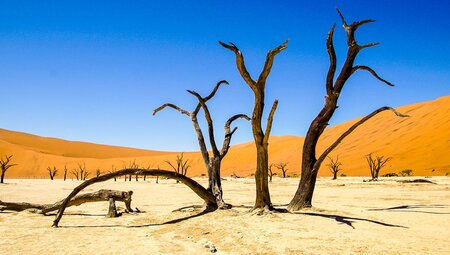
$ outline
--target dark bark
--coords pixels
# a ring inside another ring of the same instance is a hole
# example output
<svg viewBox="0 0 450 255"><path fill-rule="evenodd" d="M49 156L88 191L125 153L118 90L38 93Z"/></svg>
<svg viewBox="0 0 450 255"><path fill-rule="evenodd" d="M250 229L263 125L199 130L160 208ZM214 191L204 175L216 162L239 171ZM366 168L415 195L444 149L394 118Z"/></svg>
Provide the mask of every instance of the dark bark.
<svg viewBox="0 0 450 255"><path fill-rule="evenodd" d="M78 195L72 198L69 202L66 207L74 206L78 206L82 204L91 202L108 201L111 197L116 201L124 202L126 207L128 211L132 212L131 205L133 191L129 191L105 190L103 189L96 192L90 193L86 193ZM65 200L61 200L53 204L35 204L23 202L6 202L0 201L0 211L8 210L15 211L21 211L29 209L36 209L38 213L46 214L53 211L59 210L59 209Z"/></svg>
<svg viewBox="0 0 450 255"><path fill-rule="evenodd" d="M113 218L118 216L117 209L116 211L115 199L112 197L110 197L109 200L109 204L108 211L106 215L107 218Z"/></svg>
<svg viewBox="0 0 450 255"><path fill-rule="evenodd" d="M0 183L4 183L4 179L6 171L10 168L18 164L11 164L10 162L13 155L5 155L5 158L0 158L0 166L1 172Z"/></svg>
<svg viewBox="0 0 450 255"><path fill-rule="evenodd" d="M360 50L377 45L379 43L371 43L362 45L358 45L355 39L354 34L358 27L374 21L372 20L366 20L355 22L350 25L347 24L343 16L338 9L338 13L342 21L345 30L347 34L347 52L346 59L340 71L338 76L335 81L336 65L336 56L333 43L333 35L335 26L332 27L328 35L326 45L330 60L330 64L326 80L326 91L325 104L323 108L312 122L307 132L303 146L301 179L297 191L288 206L288 210L295 211L305 207L312 207L312 198L315 186L316 178L322 162L333 149L348 135L357 127L375 115L385 110L393 110L399 117L405 117L389 107L382 107L358 122L354 125L342 135L326 150L321 154L319 158L316 157L316 146L319 138L327 126L337 107L338 99L347 80L358 70L365 70L372 74L374 77L392 87L393 84L381 78L370 68L366 66L354 66L354 61Z"/></svg>
<svg viewBox="0 0 450 255"><path fill-rule="evenodd" d="M219 42L223 47L235 53L237 69L244 80L254 93L254 107L252 117L252 131L257 153L257 162L255 174L256 188L256 197L254 209L272 209L272 204L270 199L270 195L268 183L268 144L273 118L278 102L279 101L275 100L268 118L267 126L265 131L263 131L262 122L265 100L265 88L267 77L269 76L275 56L286 48L288 43L287 39L284 43L268 52L263 69L257 80L254 80L248 72L244 62L244 58L240 50L232 43L227 44L222 42Z"/></svg>
<svg viewBox="0 0 450 255"><path fill-rule="evenodd" d="M201 198L204 200L207 206L211 210L217 208L217 204L214 196L202 186L194 180L189 178L185 176L172 171L163 170L155 169L124 169L119 171L118 171L90 179L82 183L73 190L63 202L60 207L53 223L53 227L57 227L70 200L85 188L91 185L99 182L103 182L118 176L129 175L136 174L141 175L145 174L151 176L161 176L177 180L189 187L193 191Z"/></svg>
<svg viewBox="0 0 450 255"><path fill-rule="evenodd" d="M237 114L228 119L224 127L225 133L222 148L220 152L215 141L213 121L206 103L208 100L212 99L222 84L228 84L228 81L222 80L217 83L213 90L208 96L204 97L192 90L188 90L188 92L196 97L199 102L193 112L190 112L179 107L173 104L165 104L155 109L153 115L166 107L170 107L189 117L193 124L197 136L202 158L208 174L208 189L216 198L219 208L224 209L232 207L224 202L220 176L221 164L222 160L228 152L232 136L237 129L236 126L232 131L230 127L233 121L242 118L249 120L251 119L245 114ZM208 128L208 136L212 151L212 156L208 151L202 130L198 122L197 116L200 109L203 109ZM176 169L173 165L168 162L172 168Z"/></svg>

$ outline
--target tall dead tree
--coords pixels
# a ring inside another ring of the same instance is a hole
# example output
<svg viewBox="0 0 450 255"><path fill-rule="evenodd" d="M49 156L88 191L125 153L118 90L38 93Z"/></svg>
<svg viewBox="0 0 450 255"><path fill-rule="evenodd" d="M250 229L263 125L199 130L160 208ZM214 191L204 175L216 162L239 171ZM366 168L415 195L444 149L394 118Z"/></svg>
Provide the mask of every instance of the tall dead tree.
<svg viewBox="0 0 450 255"><path fill-rule="evenodd" d="M115 173L117 170L113 164L111 167L111 171L110 169L109 173ZM117 177L114 177L114 181L117 181Z"/></svg>
<svg viewBox="0 0 450 255"><path fill-rule="evenodd" d="M273 117L279 100L275 100L269 114L265 130L263 130L262 124L262 120L265 102L265 91L266 81L271 71L275 56L282 51L287 48L287 39L283 44L271 50L267 53L266 60L262 71L257 80L254 80L249 73L245 65L243 55L236 45L232 43L227 43L219 42L223 47L235 53L237 69L244 80L254 93L254 105L251 122L252 126L252 131L256 148L257 156L257 164L255 173L256 191L256 197L254 209L266 209L271 210L273 207L271 202L268 181L268 143L272 126Z"/></svg>
<svg viewBox="0 0 450 255"><path fill-rule="evenodd" d="M287 166L288 163L284 162L281 162L275 165L279 170L281 170L283 178L286 178L286 174L288 169Z"/></svg>
<svg viewBox="0 0 450 255"><path fill-rule="evenodd" d="M99 177L102 173L100 168L97 168L96 171L96 177Z"/></svg>
<svg viewBox="0 0 450 255"><path fill-rule="evenodd" d="M391 158L389 157L385 158L384 156L375 156L375 158L373 158L371 153L366 156L366 159L368 163L371 174L372 180L374 181L378 180L379 173L380 171Z"/></svg>
<svg viewBox="0 0 450 255"><path fill-rule="evenodd" d="M237 127L231 128L232 122L240 118L251 120L246 114L238 114L233 116L227 120L224 126L225 135L221 150L219 150L215 141L213 121L209 109L206 104L209 100L213 98L219 88L223 84L228 84L228 82L224 80L218 82L210 94L205 97L200 96L197 92L190 90L187 91L196 97L199 102L192 113L172 104L165 104L154 110L153 115L166 107L170 107L188 116L191 120L195 130L204 164L207 169L208 175L208 186L207 190L211 192L216 198L218 207L222 209L228 208L231 206L223 201L223 192L222 190L220 173L222 160L228 152L232 136L237 129ZM212 156L208 151L202 130L198 122L197 116L201 108L203 109L208 127L208 132L209 140L212 151Z"/></svg>
<svg viewBox="0 0 450 255"><path fill-rule="evenodd" d="M14 156L12 155L5 155L5 158L1 157L0 159L0 163L1 173L0 183L4 183L4 179L6 171L10 168L17 165L18 164L11 164L11 158Z"/></svg>
<svg viewBox="0 0 450 255"><path fill-rule="evenodd" d="M165 160L165 161L176 173L187 176L186 175L187 173L187 171L190 167L190 161L186 159L185 161L184 157L184 153L181 153L181 155L177 155L176 158L175 164L172 164L169 160ZM179 180L176 180L177 183L179 183Z"/></svg>
<svg viewBox="0 0 450 255"><path fill-rule="evenodd" d="M301 177L297 191L288 206L288 210L293 211L312 206L312 198L318 172L323 161L334 148L347 136L360 125L379 113L388 110L393 111L397 116L406 117L390 107L381 107L354 124L345 132L318 157L316 155L316 146L319 138L327 126L337 107L338 99L346 82L353 74L359 70L367 71L380 81L390 86L394 85L380 77L374 70L367 66L361 65L354 65L355 58L361 50L377 45L378 43L371 43L360 45L355 41L355 31L362 25L373 22L375 20L366 20L358 21L348 25L340 11L337 10L342 22L347 35L347 52L346 59L336 79L335 77L336 69L336 56L333 43L333 36L335 25L333 26L328 34L326 45L330 63L325 85L326 89L325 103L322 109L310 125L305 138L302 152Z"/></svg>
<svg viewBox="0 0 450 255"><path fill-rule="evenodd" d="M340 166L341 168L342 164L343 163L339 162L339 159L337 155L336 160L332 159L334 158L328 157L331 163L327 164L327 165L329 169L333 175L333 180L335 180L337 179L337 175L340 170L341 172Z"/></svg>
<svg viewBox="0 0 450 255"><path fill-rule="evenodd" d="M47 167L47 170L49 174L50 179L53 180L54 180L54 178L57 174L58 170L54 165L53 168L49 167Z"/></svg>

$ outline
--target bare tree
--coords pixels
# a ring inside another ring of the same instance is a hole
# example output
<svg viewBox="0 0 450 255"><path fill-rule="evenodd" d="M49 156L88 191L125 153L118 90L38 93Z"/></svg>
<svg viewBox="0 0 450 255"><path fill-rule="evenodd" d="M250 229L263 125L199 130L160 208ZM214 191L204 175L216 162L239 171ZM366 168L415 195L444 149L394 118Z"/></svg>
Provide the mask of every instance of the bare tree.
<svg viewBox="0 0 450 255"><path fill-rule="evenodd" d="M99 177L102 173L100 168L97 168L96 171L96 177Z"/></svg>
<svg viewBox="0 0 450 255"><path fill-rule="evenodd" d="M17 165L18 164L11 164L11 158L14 156L12 155L5 155L5 158L1 157L0 159L0 163L1 173L0 183L4 183L4 179L6 171L10 168Z"/></svg>
<svg viewBox="0 0 450 255"><path fill-rule="evenodd" d="M111 167L111 171L110 169L109 173L115 173L117 170L113 164ZM117 177L114 177L114 181L117 181Z"/></svg>
<svg viewBox="0 0 450 255"><path fill-rule="evenodd" d="M337 107L338 98L341 94L342 89L350 77L359 70L367 71L380 81L392 87L393 84L381 78L374 70L367 66L361 65L354 65L355 58L361 50L377 45L379 43L371 43L360 45L355 41L355 31L362 25L373 22L373 20L366 20L358 21L348 25L340 11L337 10L342 22L347 35L347 52L346 59L340 71L339 75L335 78L337 63L333 42L333 36L335 25L333 25L328 35L326 46L330 60L330 64L325 84L326 90L325 104L317 116L310 125L305 138L302 152L301 177L297 191L288 206L288 211L295 211L305 207L311 207L312 203L312 198L318 172L323 161L334 148L347 136L360 125L379 113L388 110L393 111L397 116L406 117L390 107L381 107L354 124L345 132L318 157L316 155L316 146L319 138L327 126Z"/></svg>
<svg viewBox="0 0 450 255"><path fill-rule="evenodd" d="M63 178L65 182L67 178L67 171L68 173L67 165L65 165L64 168L64 173Z"/></svg>
<svg viewBox="0 0 450 255"><path fill-rule="evenodd" d="M274 175L278 175L272 171L272 169L274 165L275 164L271 163L268 168L269 182L272 182L272 178Z"/></svg>
<svg viewBox="0 0 450 255"><path fill-rule="evenodd" d="M77 180L79 180L79 170L76 168L71 171L71 172L74 177L76 177Z"/></svg>
<svg viewBox="0 0 450 255"><path fill-rule="evenodd" d="M327 164L327 165L329 169L333 175L333 180L335 180L337 179L337 175L340 170L341 172L340 166L341 168L342 164L343 163L339 162L339 159L337 155L336 160L332 159L334 158L328 157L331 163Z"/></svg>
<svg viewBox="0 0 450 255"><path fill-rule="evenodd" d="M72 173L77 179L78 180L84 181L88 177L90 173L89 172L86 168L86 167L85 163L81 164L82 163L78 163L78 168L74 169L72 172Z"/></svg>
<svg viewBox="0 0 450 255"><path fill-rule="evenodd" d="M190 90L187 91L196 97L199 102L192 113L172 104L165 104L154 110L154 115L158 112L166 107L170 107L188 116L191 120L197 136L202 157L208 173L208 191L212 192L217 199L219 208L228 208L231 206L223 201L223 194L220 175L221 164L222 160L228 152L232 136L237 129L235 126L232 131L230 127L232 122L240 118L251 120L246 114L238 114L233 116L227 120L224 127L225 133L222 149L219 151L215 141L213 121L206 103L213 98L219 88L223 84L228 84L228 82L224 80L218 82L211 93L205 97L201 97L197 92ZM208 151L202 131L197 118L200 109L204 110L205 117L208 127L209 140L212 150L212 156Z"/></svg>
<svg viewBox="0 0 450 255"><path fill-rule="evenodd" d="M366 157L366 159L368 163L370 169L372 180L376 181L378 179L379 173L380 171L391 158L389 157L385 158L384 156L375 156L375 158L372 157L372 154L368 154Z"/></svg>
<svg viewBox="0 0 450 255"><path fill-rule="evenodd" d="M181 155L177 155L175 164L172 164L169 160L165 160L166 163L169 164L172 169L178 174L180 174L186 176L188 170L190 166L190 164L189 160L185 159L187 160L184 159L184 155L182 152ZM179 182L179 180L175 180L177 181L178 184Z"/></svg>
<svg viewBox="0 0 450 255"><path fill-rule="evenodd" d="M289 164L285 162L281 162L275 165L278 169L282 171L283 178L286 178L286 172L288 171L287 164Z"/></svg>
<svg viewBox="0 0 450 255"><path fill-rule="evenodd" d="M54 165L52 169L49 165L49 167L47 167L47 170L49 174L50 179L53 180L54 180L54 178L57 174L58 170Z"/></svg>
<svg viewBox="0 0 450 255"><path fill-rule="evenodd" d="M266 127L264 132L262 125L262 120L265 102L265 91L266 81L271 71L275 56L282 51L287 48L287 39L283 44L271 50L267 53L266 60L262 71L257 80L253 79L247 70L244 62L244 58L242 53L235 44L219 42L223 47L235 53L237 68L242 77L254 93L254 105L251 122L253 135L257 153L257 164L255 173L256 191L256 197L255 204L253 209L273 209L270 197L268 182L268 143L272 126L273 117L278 104L278 100L275 100L269 114Z"/></svg>

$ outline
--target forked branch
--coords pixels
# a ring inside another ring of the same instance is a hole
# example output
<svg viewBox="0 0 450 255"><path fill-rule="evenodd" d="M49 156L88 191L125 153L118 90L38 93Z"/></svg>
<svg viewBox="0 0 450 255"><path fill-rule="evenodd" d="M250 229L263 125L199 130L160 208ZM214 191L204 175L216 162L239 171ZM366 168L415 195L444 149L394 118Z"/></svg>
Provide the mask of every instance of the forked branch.
<svg viewBox="0 0 450 255"><path fill-rule="evenodd" d="M273 65L274 59L275 56L282 51L287 48L288 40L285 40L282 44L275 48L269 51L266 57L266 60L262 71L258 79L257 83L261 83L264 84L267 78L270 73L271 69Z"/></svg>
<svg viewBox="0 0 450 255"><path fill-rule="evenodd" d="M371 68L367 66L361 65L356 65L358 66L354 66L351 73L352 74L359 70L363 70L367 71L372 74L375 78L386 84L390 86L395 86L392 83L382 78Z"/></svg>
<svg viewBox="0 0 450 255"><path fill-rule="evenodd" d="M331 145L323 152L316 162L314 166L314 171L318 171L321 164L331 151L337 147L341 142L359 126L361 125L376 115L384 111L389 110L393 112L396 115L400 117L410 117L407 115L405 115L399 112L393 108L389 107L385 106L387 107L382 107L374 111L370 114L366 116L354 124L346 131Z"/></svg>
<svg viewBox="0 0 450 255"><path fill-rule="evenodd" d="M248 121L252 120L246 115L244 114L237 114L228 119L224 126L225 134L224 140L221 152L220 153L220 157L222 158L226 155L228 151L230 146L231 138L234 133L237 129L237 127L234 127L232 131L230 127L232 122L240 118L246 119Z"/></svg>
<svg viewBox="0 0 450 255"><path fill-rule="evenodd" d="M264 136L264 140L263 141L264 143L268 143L272 126L272 124L275 112L278 104L278 100L275 100L273 104L270 112L268 117L267 124Z"/></svg>
<svg viewBox="0 0 450 255"><path fill-rule="evenodd" d="M256 82L257 81L254 81L249 73L246 68L244 58L241 51L238 49L236 45L231 42L227 43L229 44L219 41L219 44L225 48L234 52L236 56L236 61L237 67L240 73L244 80L252 89L255 88Z"/></svg>

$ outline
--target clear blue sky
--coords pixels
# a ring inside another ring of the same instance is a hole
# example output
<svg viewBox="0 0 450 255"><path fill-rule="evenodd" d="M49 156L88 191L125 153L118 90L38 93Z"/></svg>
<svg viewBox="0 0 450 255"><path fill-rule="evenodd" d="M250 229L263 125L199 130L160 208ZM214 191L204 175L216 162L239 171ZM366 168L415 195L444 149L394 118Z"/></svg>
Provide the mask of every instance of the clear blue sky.
<svg viewBox="0 0 450 255"><path fill-rule="evenodd" d="M267 87L268 108L275 97L280 100L272 135L304 135L310 122L323 105L325 75L328 67L328 58L325 47L326 34L334 22L338 24L335 39L338 57L341 62L345 54L345 35L334 7L339 7L349 22L368 18L377 19L376 23L364 26L356 34L360 43L378 41L382 44L362 52L356 63L369 65L385 78L397 85L393 88L383 85L364 72L356 74L347 84L340 99L340 107L333 119L333 125L367 114L378 107L386 105L397 106L434 99L450 93L450 1L407 1L391 0L369 1L264 1L109 1L0 1L0 50L1 128L66 139L152 149L184 151L197 150L197 142L191 123L187 117L168 109L154 118L151 114L153 109L166 102L172 102L191 111L197 101L184 90L193 89L204 95L221 79L229 80L230 86L221 89L209 105L215 120L217 136L222 137L224 120L236 113L252 113L253 95L236 71L234 55L218 45L217 40L233 41L243 51L249 69L254 77L258 76L268 50L290 38L288 49L277 56ZM233 144L252 140L250 124L241 120L235 122L240 128L234 137Z"/></svg>

